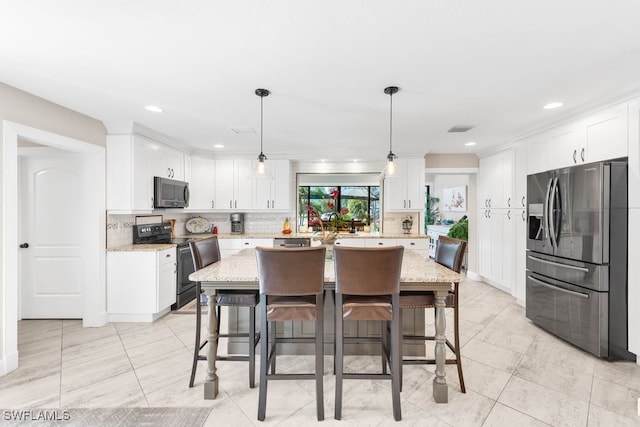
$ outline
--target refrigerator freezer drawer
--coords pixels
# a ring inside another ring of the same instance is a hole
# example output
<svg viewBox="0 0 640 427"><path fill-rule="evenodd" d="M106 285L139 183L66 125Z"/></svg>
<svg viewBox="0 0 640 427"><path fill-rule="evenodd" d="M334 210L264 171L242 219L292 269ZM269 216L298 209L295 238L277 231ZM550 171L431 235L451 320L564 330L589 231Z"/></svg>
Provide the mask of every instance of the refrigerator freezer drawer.
<svg viewBox="0 0 640 427"><path fill-rule="evenodd" d="M609 266L593 264L560 258L545 254L528 251L526 259L526 268L530 271L565 282L587 288L591 290L603 292L609 290Z"/></svg>
<svg viewBox="0 0 640 427"><path fill-rule="evenodd" d="M566 284L527 271L526 288L526 317L539 326L577 346L599 357L608 357L608 292L597 292Z"/></svg>

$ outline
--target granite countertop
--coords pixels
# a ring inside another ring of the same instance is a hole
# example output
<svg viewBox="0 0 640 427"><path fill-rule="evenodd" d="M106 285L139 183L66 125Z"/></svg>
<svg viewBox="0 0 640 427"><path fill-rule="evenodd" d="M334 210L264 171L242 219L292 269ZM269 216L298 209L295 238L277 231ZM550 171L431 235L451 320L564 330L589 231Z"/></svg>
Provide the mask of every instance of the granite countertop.
<svg viewBox="0 0 640 427"><path fill-rule="evenodd" d="M244 249L239 252L191 274L189 278L194 281L207 282L225 282L231 285L235 283L244 285L258 282L257 271L257 263L254 249ZM415 252L406 249L403 258L403 263L401 273L401 283L443 283L443 287L448 287L451 283L462 281L461 275L431 260L426 259ZM333 260L327 260L325 267L325 283L335 283L334 265ZM203 283L203 288L207 285Z"/></svg>
<svg viewBox="0 0 640 427"><path fill-rule="evenodd" d="M319 235L312 233L297 233L285 234L277 232L275 233L249 233L239 234L223 233L215 235L220 239L262 239L285 238L312 238ZM347 233L337 235L339 239L369 238L382 239L398 239L402 238L407 239L428 239L430 236L423 235L398 233L394 234L390 233L381 234L357 233L353 234ZM106 249L110 252L127 251L159 251L177 246L177 244L129 244ZM175 237L179 238L183 238L202 239L211 237L214 235L208 234L191 234Z"/></svg>

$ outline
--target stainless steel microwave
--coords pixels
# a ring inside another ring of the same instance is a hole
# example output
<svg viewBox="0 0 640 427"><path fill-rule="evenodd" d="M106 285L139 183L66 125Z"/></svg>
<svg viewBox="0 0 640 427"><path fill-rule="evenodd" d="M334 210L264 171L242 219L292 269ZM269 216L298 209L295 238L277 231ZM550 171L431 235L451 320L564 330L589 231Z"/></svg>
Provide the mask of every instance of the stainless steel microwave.
<svg viewBox="0 0 640 427"><path fill-rule="evenodd" d="M159 177L154 177L154 208L181 208L188 207L190 194L189 189L189 184L186 182Z"/></svg>

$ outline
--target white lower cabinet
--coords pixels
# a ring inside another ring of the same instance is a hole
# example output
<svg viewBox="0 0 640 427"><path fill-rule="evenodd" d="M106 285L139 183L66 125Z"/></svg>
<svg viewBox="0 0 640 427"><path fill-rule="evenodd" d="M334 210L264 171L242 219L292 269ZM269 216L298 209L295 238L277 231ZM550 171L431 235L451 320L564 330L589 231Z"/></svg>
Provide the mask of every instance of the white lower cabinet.
<svg viewBox="0 0 640 427"><path fill-rule="evenodd" d="M247 238L228 238L224 239L218 239L219 246L222 259L228 256L236 253L243 249L250 248L254 248L260 246L273 247L273 239Z"/></svg>
<svg viewBox="0 0 640 427"><path fill-rule="evenodd" d="M520 210L514 209L481 209L479 215L479 231L478 235L479 247L479 267L480 275L489 283L507 292L511 293L515 268L514 246L515 230L514 225L516 216L519 215Z"/></svg>
<svg viewBox="0 0 640 427"><path fill-rule="evenodd" d="M107 253L107 310L111 322L152 322L169 311L171 307L176 301L176 248L171 248L159 251L111 251Z"/></svg>

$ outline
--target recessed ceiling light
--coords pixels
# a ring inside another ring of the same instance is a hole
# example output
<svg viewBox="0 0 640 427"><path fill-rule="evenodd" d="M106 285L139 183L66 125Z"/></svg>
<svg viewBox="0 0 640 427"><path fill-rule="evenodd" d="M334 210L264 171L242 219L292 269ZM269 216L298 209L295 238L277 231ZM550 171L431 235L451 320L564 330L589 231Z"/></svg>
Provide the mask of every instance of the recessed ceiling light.
<svg viewBox="0 0 640 427"><path fill-rule="evenodd" d="M157 106L151 105L149 105L144 108L149 111L158 113L163 112L163 109Z"/></svg>
<svg viewBox="0 0 640 427"><path fill-rule="evenodd" d="M224 145L220 144L214 144L214 146L212 147L217 148L224 148Z"/></svg>
<svg viewBox="0 0 640 427"><path fill-rule="evenodd" d="M464 144L464 145L468 147L475 146L476 144L476 142L471 141Z"/></svg>
<svg viewBox="0 0 640 427"><path fill-rule="evenodd" d="M563 106L563 103L559 102L552 102L543 106L543 109L554 109Z"/></svg>

